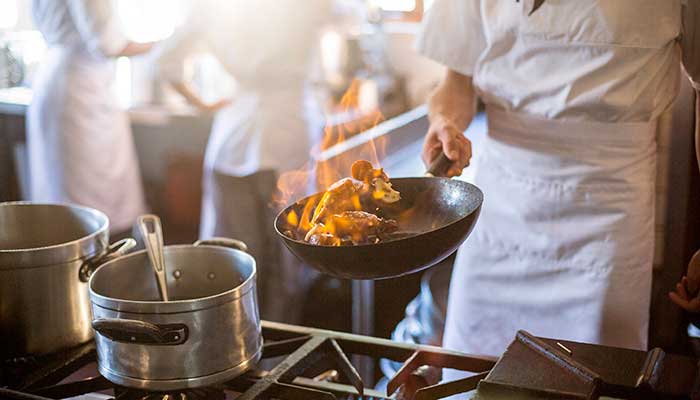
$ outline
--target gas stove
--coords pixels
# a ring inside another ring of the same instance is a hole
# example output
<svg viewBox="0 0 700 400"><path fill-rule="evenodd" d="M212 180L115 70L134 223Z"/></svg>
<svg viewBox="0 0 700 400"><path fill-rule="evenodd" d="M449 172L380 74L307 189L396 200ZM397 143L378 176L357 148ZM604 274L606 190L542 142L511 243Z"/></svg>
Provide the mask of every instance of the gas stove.
<svg viewBox="0 0 700 400"><path fill-rule="evenodd" d="M208 388L170 392L147 392L117 386L98 374L95 367L96 357L94 344L90 343L61 353L48 356L19 358L5 361L0 367L0 398L37 400L77 398L82 399L178 399L236 399L245 400L269 398L290 399L391 399L389 395L366 387L349 359L358 356L378 360L384 358L400 362L421 359L427 356L435 367L448 367L475 372L484 372L494 366L495 359L484 357L473 357L435 347L398 343L383 339L263 321L262 326L264 341L263 356L258 368L230 381ZM391 381L389 385L400 386L416 377L411 374L406 374ZM467 392L475 388L474 383L452 386L452 391ZM440 384L426 392L432 399L445 392ZM85 377L85 370L93 372Z"/></svg>
<svg viewBox="0 0 700 400"><path fill-rule="evenodd" d="M414 399L435 399L463 393L481 400L510 399L567 399L594 400L601 396L635 399L669 399L698 398L699 388L697 359L666 354L659 349L645 352L539 338L521 331L500 359L472 356L436 347L393 342L389 340L263 321L263 335L265 342L262 360L256 369L232 380L211 387L169 392L149 392L117 386L98 374L95 367L96 357L93 343L48 356L18 358L4 361L0 367L0 398L40 400L53 399L115 399L119 400L152 399L166 400L231 399L384 399L402 398L407 392L415 393ZM366 388L350 360L360 356L375 360L386 359L404 363L383 391ZM438 383L440 368L451 368L470 372L471 376L458 381Z"/></svg>

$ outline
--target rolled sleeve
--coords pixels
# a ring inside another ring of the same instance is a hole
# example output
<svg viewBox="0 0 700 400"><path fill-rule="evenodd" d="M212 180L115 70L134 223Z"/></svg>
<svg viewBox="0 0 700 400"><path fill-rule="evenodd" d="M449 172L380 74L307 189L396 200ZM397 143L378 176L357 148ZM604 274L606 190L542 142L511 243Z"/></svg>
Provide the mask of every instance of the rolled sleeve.
<svg viewBox="0 0 700 400"><path fill-rule="evenodd" d="M471 76L481 55L486 47L486 41L484 33L481 12L480 0L436 0L425 16L416 44L417 51L424 56L434 60L460 73Z"/></svg>
<svg viewBox="0 0 700 400"><path fill-rule="evenodd" d="M118 20L114 17L111 2L103 0L69 0L69 10L78 31L87 48L92 54L99 55L106 57L112 57L117 55L125 48L128 43L128 39L122 34Z"/></svg>
<svg viewBox="0 0 700 400"><path fill-rule="evenodd" d="M684 2L683 15L683 34L681 42L683 66L696 90L700 90L700 0L687 0Z"/></svg>

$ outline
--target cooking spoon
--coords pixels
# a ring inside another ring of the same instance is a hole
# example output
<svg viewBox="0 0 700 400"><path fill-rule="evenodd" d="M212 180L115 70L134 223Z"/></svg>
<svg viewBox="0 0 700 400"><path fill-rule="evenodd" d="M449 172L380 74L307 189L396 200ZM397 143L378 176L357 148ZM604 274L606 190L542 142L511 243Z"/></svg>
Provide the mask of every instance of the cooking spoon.
<svg viewBox="0 0 700 400"><path fill-rule="evenodd" d="M161 301L169 301L167 287L165 261L163 250L163 238L160 218L156 215L148 214L139 217L137 222L146 247L149 259L156 276Z"/></svg>

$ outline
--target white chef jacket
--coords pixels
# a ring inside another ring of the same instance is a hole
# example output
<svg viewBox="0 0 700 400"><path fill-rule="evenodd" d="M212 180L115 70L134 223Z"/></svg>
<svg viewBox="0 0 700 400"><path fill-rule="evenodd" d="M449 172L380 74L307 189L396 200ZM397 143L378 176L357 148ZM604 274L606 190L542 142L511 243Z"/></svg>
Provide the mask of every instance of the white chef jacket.
<svg viewBox="0 0 700 400"><path fill-rule="evenodd" d="M534 0L437 0L426 16L418 47L420 52L456 71L473 77L475 89L487 107L489 134L476 153L475 181L485 194L481 216L473 233L459 251L451 284L444 346L471 353L501 354L520 328L538 335L633 348L646 348L653 251L655 152L656 121L677 96L681 58L695 83L700 81L697 61L699 0L550 0L530 16Z"/></svg>
<svg viewBox="0 0 700 400"><path fill-rule="evenodd" d="M209 0L196 3L191 20L165 44L159 56L159 73L164 80L181 81L184 74L183 61L199 52L210 52L236 80L239 86L232 105L219 111L214 122L205 157L205 167L236 176L245 176L263 169L282 171L300 168L308 160L312 143L318 140L323 122L320 110L308 89L308 79L313 51L317 47L319 27L326 21L330 11L329 2L325 0L304 1L303 6L296 0L238 0L222 2Z"/></svg>
<svg viewBox="0 0 700 400"><path fill-rule="evenodd" d="M123 231L129 229L137 216L145 211L145 203L128 115L120 107L112 86L115 75L112 57L120 52L129 42L118 30L118 21L113 14L112 2L103 0L32 0L33 20L48 44L48 51L33 81L34 95L27 114L27 136L30 192L28 197L35 202L68 202L95 208L106 213L109 218L111 231Z"/></svg>
<svg viewBox="0 0 700 400"><path fill-rule="evenodd" d="M83 48L94 57L100 59L107 58L119 52L127 45L128 41L119 28L119 21L113 15L112 1L66 0L32 0L32 13L35 25L42 34L48 46L67 46Z"/></svg>
<svg viewBox="0 0 700 400"><path fill-rule="evenodd" d="M534 0L524 0L519 3L509 0L437 0L426 17L417 45L420 52L456 71L473 77L478 94L485 103L496 105L506 110L549 119L612 122L652 121L670 106L677 93L678 64L680 55L677 40L685 28L683 48L696 82L700 80L698 66L698 0L680 0L548 1L528 18ZM506 38L504 34L515 29L519 34ZM616 24L615 31L606 29L608 24ZM685 17L685 27L680 23Z"/></svg>

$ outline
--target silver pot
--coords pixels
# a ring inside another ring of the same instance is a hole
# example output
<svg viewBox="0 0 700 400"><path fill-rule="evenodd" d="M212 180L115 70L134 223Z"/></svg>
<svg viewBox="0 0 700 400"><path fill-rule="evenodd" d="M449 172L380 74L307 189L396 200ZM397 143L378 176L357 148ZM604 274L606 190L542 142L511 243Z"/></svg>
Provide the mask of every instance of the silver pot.
<svg viewBox="0 0 700 400"><path fill-rule="evenodd" d="M0 342L0 356L49 353L83 343L93 338L87 283L90 273L100 263L113 256L122 254L136 243L131 239L108 246L108 217L97 210L72 205L14 202L0 204Z"/></svg>
<svg viewBox="0 0 700 400"><path fill-rule="evenodd" d="M97 332L96 338L99 372L109 380L123 386L152 390L172 390L205 386L226 381L246 371L260 359L262 348L262 336L256 296L256 267L254 259L244 251L246 246L238 241L217 239L188 245L166 246L164 250L169 302L160 301L157 283L146 252L140 251L104 264L90 278L89 291L94 317L93 326Z"/></svg>

